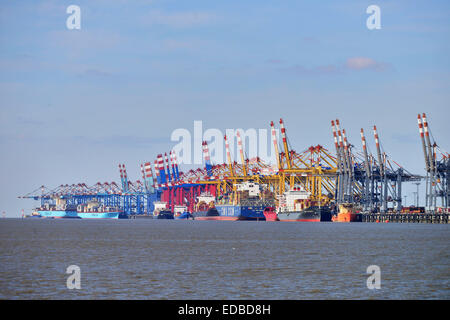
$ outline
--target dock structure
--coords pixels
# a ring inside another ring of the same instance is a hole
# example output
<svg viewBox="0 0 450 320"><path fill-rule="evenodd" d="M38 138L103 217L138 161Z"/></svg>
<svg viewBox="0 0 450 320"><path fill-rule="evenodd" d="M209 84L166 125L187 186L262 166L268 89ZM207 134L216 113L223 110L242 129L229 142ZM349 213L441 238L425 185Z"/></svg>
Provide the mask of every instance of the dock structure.
<svg viewBox="0 0 450 320"><path fill-rule="evenodd" d="M354 146L348 142L345 130L340 128L338 119L331 122L333 135L337 157L337 172L335 185L336 187L334 197L336 205L347 203L351 203L360 207L361 212L380 212L385 213L391 211L400 213L403 207L402 200L402 184L405 182L413 182L422 180L422 176L416 174L412 174L389 157L382 149L377 127L373 125L374 140L376 148L376 156L372 155L369 150L363 127L360 132L361 136L362 152L355 151ZM339 135L339 142L336 140Z"/></svg>
<svg viewBox="0 0 450 320"><path fill-rule="evenodd" d="M450 213L433 213L429 212L427 213L366 213L362 214L362 222L381 222L385 223L389 222L406 223L425 223L448 224Z"/></svg>
<svg viewBox="0 0 450 320"><path fill-rule="evenodd" d="M426 176L412 173L389 157L381 142L379 127L373 126L374 155L371 151L363 127L360 131L362 151L357 150L339 119L331 120L332 134L335 154L321 145L307 147L299 152L295 151L289 141L285 121L279 119L280 141L278 141L274 123L270 122L271 135L275 153L276 164L266 163L258 157L249 159L245 153L241 133L236 130L235 136L225 136L226 158L225 163L212 163L207 142L202 141L202 150L204 167L183 171L179 169L175 150L156 155L156 160L143 162L140 165L142 180L130 181L124 164L119 164L120 184L106 182L88 186L84 183L65 185L52 189L42 187L23 197L40 200L41 204L54 202L58 199L64 199L69 204L79 205L95 200L107 206L120 207L124 213L131 217L148 216L152 214L155 201L165 202L168 210L173 211L176 206L187 206L189 213L194 211L197 197L205 192L216 198L218 202L228 201L234 204L240 200L238 185L254 182L264 187L264 192L260 196L263 200L272 199L277 203L280 196L287 191L300 187L310 194L311 202L319 206L330 206L335 213L340 204L351 203L362 215L362 222L415 222L448 223L449 207L449 185L450 159L449 154L441 150L430 133L430 127L425 115L418 114L419 130L425 162ZM417 183L423 180L426 182L426 204L423 212L408 210L402 202L403 183ZM237 139L237 151L234 155L239 159L239 163L234 159L230 144L234 146Z"/></svg>
<svg viewBox="0 0 450 320"><path fill-rule="evenodd" d="M450 159L449 154L441 150L430 134L430 129L425 112L422 115L418 114L418 120L419 132L421 140L424 156L426 173L426 177L425 181L426 185L426 201L425 206L428 212L437 213L442 208L448 209L449 207L450 193L449 195L450 183L449 179L450 173ZM440 151L441 157L439 160L437 154Z"/></svg>
<svg viewBox="0 0 450 320"><path fill-rule="evenodd" d="M41 206L49 205L53 205L62 198L67 205L73 205L77 206L82 204L86 204L91 201L96 201L104 206L121 208L124 213L129 215L134 214L147 214L153 211L153 202L158 200L160 193L158 190L152 193L147 192L142 182L138 180L135 182L127 181L127 191L125 192L114 182L109 183L105 182L103 183L99 182L92 186L88 186L84 183L61 185L53 189L49 189L43 186L28 194L19 198L31 199L40 201Z"/></svg>

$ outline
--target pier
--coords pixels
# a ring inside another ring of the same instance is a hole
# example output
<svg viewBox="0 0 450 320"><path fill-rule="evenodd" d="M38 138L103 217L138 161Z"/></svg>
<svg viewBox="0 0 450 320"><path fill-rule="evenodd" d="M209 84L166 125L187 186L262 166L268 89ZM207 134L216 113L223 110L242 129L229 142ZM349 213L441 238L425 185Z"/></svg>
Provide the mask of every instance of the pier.
<svg viewBox="0 0 450 320"><path fill-rule="evenodd" d="M362 222L382 222L411 223L433 223L437 224L441 223L444 224L448 224L449 220L449 213L362 213Z"/></svg>

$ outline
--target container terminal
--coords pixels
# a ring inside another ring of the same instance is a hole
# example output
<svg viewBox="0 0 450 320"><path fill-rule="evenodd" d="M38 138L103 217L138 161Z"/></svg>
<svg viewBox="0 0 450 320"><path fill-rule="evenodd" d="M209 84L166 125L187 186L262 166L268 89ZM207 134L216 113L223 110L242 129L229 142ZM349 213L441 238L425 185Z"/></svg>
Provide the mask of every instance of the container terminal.
<svg viewBox="0 0 450 320"><path fill-rule="evenodd" d="M312 146L300 152L292 149L283 120L278 121L282 141L278 141L274 122L270 122L272 142L275 152L276 164L270 164L257 157L249 159L244 152L240 132L236 131L236 137L225 137L226 163L212 163L206 140L202 144L204 167L183 172L179 168L176 152L158 154L156 160L142 163L140 169L142 180L129 181L125 164L119 164L120 184L113 182L99 182L90 187L83 183L61 185L53 190L43 186L20 198L39 200L41 206L25 217L42 218L110 219L131 218L218 220L295 221L371 222L448 223L450 211L449 206L449 181L450 161L449 154L439 148L431 134L425 113L417 115L418 129L418 150L421 143L425 167L424 174L413 174L389 157L382 147L377 127L373 125L373 136L376 154L369 153L364 130L360 131L361 138L359 151L347 138L347 133L338 119L331 120L330 141L334 141L334 150L330 151L320 145ZM407 207L402 205L402 183L417 183L422 181L426 184L425 207ZM240 162L234 161L230 152L229 139L236 138Z"/></svg>

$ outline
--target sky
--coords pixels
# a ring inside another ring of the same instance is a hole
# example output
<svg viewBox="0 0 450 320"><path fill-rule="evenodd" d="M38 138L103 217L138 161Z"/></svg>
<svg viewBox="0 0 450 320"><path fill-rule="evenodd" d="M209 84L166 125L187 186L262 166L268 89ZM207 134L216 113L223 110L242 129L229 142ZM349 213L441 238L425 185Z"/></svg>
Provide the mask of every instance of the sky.
<svg viewBox="0 0 450 320"><path fill-rule="evenodd" d="M364 127L369 147L376 151L370 128L377 126L383 150L394 160L413 173L424 174L424 163L417 125L417 113L426 112L434 139L442 150L450 151L448 123L450 116L450 1L330 1L239 1L161 0L21 1L5 0L0 2L0 211L11 217L20 216L22 208L28 214L36 202L16 198L44 185L53 188L61 184L84 183L92 185L99 181L119 181L118 163L125 163L132 181L140 178L140 163L155 159L157 154L169 151L175 144L170 138L173 131L181 127L193 132L194 120L202 121L204 129L250 128L269 129L270 122L284 118L291 148L300 151L317 144L334 150L330 121L338 118L346 129L350 142L361 149L359 130ZM381 9L381 29L368 30L366 8L375 4ZM81 10L81 29L69 30L66 25L69 5L78 5ZM412 204L415 185L405 185L406 204Z"/></svg>

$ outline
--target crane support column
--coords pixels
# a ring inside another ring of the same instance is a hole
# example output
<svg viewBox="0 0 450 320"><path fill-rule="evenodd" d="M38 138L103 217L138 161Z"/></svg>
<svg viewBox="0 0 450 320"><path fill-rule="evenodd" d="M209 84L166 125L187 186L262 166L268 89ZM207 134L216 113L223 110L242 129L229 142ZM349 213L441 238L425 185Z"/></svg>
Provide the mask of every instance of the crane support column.
<svg viewBox="0 0 450 320"><path fill-rule="evenodd" d="M273 121L272 120L270 124L271 128L272 141L274 145L274 149L277 162L278 169L280 170L281 168L280 157L279 152L277 139L276 134L276 130L275 130Z"/></svg>
<svg viewBox="0 0 450 320"><path fill-rule="evenodd" d="M286 132L283 121L284 120L280 119L280 124L282 139L283 142L286 159L287 165L288 165L288 169L291 169L292 167L290 155L288 145L287 143Z"/></svg>
<svg viewBox="0 0 450 320"><path fill-rule="evenodd" d="M366 144L366 141L363 128L361 128L361 136L363 149L365 165L365 181L364 208L365 211L368 211L369 208L371 204L370 198L371 200L370 193L370 174L369 161Z"/></svg>
<svg viewBox="0 0 450 320"><path fill-rule="evenodd" d="M341 203L341 196L342 176L342 168L341 151L340 153L337 137L335 124L333 120L331 122L333 134L333 137L336 151L337 163L337 175L335 189L335 193L336 203L339 204Z"/></svg>

